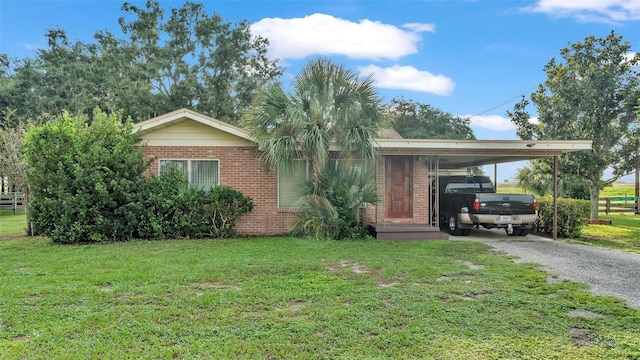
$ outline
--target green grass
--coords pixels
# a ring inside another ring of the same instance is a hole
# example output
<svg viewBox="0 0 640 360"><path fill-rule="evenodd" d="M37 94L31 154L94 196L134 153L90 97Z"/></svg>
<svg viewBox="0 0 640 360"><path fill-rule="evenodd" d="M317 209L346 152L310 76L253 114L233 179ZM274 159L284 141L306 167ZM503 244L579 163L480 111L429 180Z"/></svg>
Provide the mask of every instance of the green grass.
<svg viewBox="0 0 640 360"><path fill-rule="evenodd" d="M633 184L623 183L617 183L613 186L602 189L600 193L600 197L603 198L607 197L628 196L632 197L635 196L635 188Z"/></svg>
<svg viewBox="0 0 640 360"><path fill-rule="evenodd" d="M600 216L600 219L607 220L611 220L611 225L598 225L590 224L585 226L582 231L582 238L577 241L589 244L603 247L614 248L630 252L640 253L640 215L627 214L629 215L622 215Z"/></svg>
<svg viewBox="0 0 640 360"><path fill-rule="evenodd" d="M92 358L96 359L145 358L302 358L351 358L526 359L630 359L640 357L640 311L626 307L618 298L591 296L584 284L554 281L535 264L518 264L481 243L453 241L395 242L367 241L340 242L285 238L135 242L60 247L40 238L23 238L0 242L0 359Z"/></svg>
<svg viewBox="0 0 640 360"><path fill-rule="evenodd" d="M16 215L13 215L13 212L9 210L0 210L0 239L7 236L26 235L26 217L23 211L18 211Z"/></svg>

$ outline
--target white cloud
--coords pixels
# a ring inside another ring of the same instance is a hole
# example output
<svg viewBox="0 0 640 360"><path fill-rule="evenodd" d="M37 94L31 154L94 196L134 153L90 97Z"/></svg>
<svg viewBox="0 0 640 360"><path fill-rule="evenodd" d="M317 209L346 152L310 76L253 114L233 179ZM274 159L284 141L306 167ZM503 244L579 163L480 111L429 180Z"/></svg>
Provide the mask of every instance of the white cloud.
<svg viewBox="0 0 640 360"><path fill-rule="evenodd" d="M395 65L391 67L383 68L373 65L357 67L361 74L366 75L373 74L375 85L381 88L390 89L403 89L440 95L449 95L454 91L455 83L449 78L442 75L435 75L427 71L422 71L410 66L403 66Z"/></svg>
<svg viewBox="0 0 640 360"><path fill-rule="evenodd" d="M403 25L408 31L395 26L365 19L358 22L354 22L329 15L316 13L302 18L285 19L281 18L265 18L251 25L252 32L267 38L270 43L269 50L272 57L282 59L299 59L312 55L343 55L353 59L369 59L373 60L384 59L396 60L404 56L418 52L417 43L422 39L420 33L426 31L434 31L435 25L414 23Z"/></svg>
<svg viewBox="0 0 640 360"><path fill-rule="evenodd" d="M560 17L574 17L580 21L589 22L618 22L640 20L640 1L636 0L574 0L570 1L564 0L540 0L533 6L525 8L526 11L538 12Z"/></svg>
<svg viewBox="0 0 640 360"><path fill-rule="evenodd" d="M629 52L624 55L625 59L627 62L631 62L638 54L634 52ZM640 67L640 61L639 61L633 66Z"/></svg>
<svg viewBox="0 0 640 360"><path fill-rule="evenodd" d="M414 32L435 32L435 24L417 23L408 23L401 26L405 28L406 28Z"/></svg>
<svg viewBox="0 0 640 360"><path fill-rule="evenodd" d="M470 119L470 125L473 127L483 128L495 131L512 131L517 127L509 119L499 115L488 115L484 116L480 115L461 115L460 117Z"/></svg>
<svg viewBox="0 0 640 360"><path fill-rule="evenodd" d="M36 50L45 48L45 46L44 45L28 43L24 43L23 46L25 49L30 50Z"/></svg>

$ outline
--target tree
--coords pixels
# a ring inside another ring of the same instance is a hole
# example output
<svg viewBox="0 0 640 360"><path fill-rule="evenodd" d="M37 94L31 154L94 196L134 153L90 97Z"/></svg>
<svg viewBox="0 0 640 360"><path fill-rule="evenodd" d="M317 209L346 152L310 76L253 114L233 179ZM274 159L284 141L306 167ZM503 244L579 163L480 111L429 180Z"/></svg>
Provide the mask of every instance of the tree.
<svg viewBox="0 0 640 360"><path fill-rule="evenodd" d="M391 123L393 127L399 134L405 138L420 139L456 139L473 140L475 137L471 128L469 119L458 117L435 108L429 105L401 98L394 98L390 102L386 109L391 119Z"/></svg>
<svg viewBox="0 0 640 360"><path fill-rule="evenodd" d="M538 196L542 197L551 194L553 190L553 165L551 159L543 158L532 160L528 165L518 170L517 177L517 186ZM590 197L589 187L584 178L577 176L578 175L562 172L558 179L558 193L560 197L588 200Z"/></svg>
<svg viewBox="0 0 640 360"><path fill-rule="evenodd" d="M0 192L2 192L3 178L6 176L9 181L9 185L15 188L22 193L28 224L30 218L30 214L28 210L28 206L31 200L31 188L27 178L29 167L27 163L22 160L21 153L24 138L28 125L23 123L14 126L13 113L5 109L2 115L2 120L0 123Z"/></svg>
<svg viewBox="0 0 640 360"><path fill-rule="evenodd" d="M267 57L268 42L265 38L251 35L249 22L243 21L236 24L225 22L221 16L215 13L208 15L203 5L186 1L181 8L172 8L167 21L163 23L164 11L157 0L147 0L145 9L130 3L124 3L122 9L134 18L121 17L118 21L123 32L130 37L125 48L135 54L136 69L152 88L155 112L163 113L184 107L204 113L230 123L237 123L242 112L249 107L255 94L264 83L281 75L282 71L277 67L276 62Z"/></svg>
<svg viewBox="0 0 640 360"><path fill-rule="evenodd" d="M247 120L247 125L251 130L251 135L259 145L262 160L268 167L277 169L285 173L292 169L295 160L306 160L310 165L310 177L303 194L307 198L301 221L295 226L310 235L339 238L356 234L356 230L346 232L346 228L361 223L358 215L362 209L361 204L372 199L368 196L361 196L371 180L361 176L347 187L348 171L329 171L328 167L333 153L339 159L337 168L349 167L355 159L365 162L360 170L365 173L367 166L377 156L374 141L383 121L383 114L377 92L373 85L371 75L360 81L356 73L326 59L320 58L309 62L294 79L291 93L287 93L279 84L272 84L266 87Z"/></svg>
<svg viewBox="0 0 640 360"><path fill-rule="evenodd" d="M508 115L517 126L518 135L524 139L593 140L592 151L567 154L561 158L561 168L563 172L584 178L589 185L591 204L591 219L597 219L599 195L601 189L629 171L638 155L633 143L640 135L640 120L633 110L637 106L640 93L640 76L634 66L640 62L640 53L630 58L630 45L612 31L606 38L587 37L584 41L571 44L560 51L563 62L552 58L544 68L548 78L531 96L531 100L537 109L539 122L535 124L529 121L530 117L526 109L529 101L523 98ZM613 177L603 180L604 172L609 167L613 169Z"/></svg>
<svg viewBox="0 0 640 360"><path fill-rule="evenodd" d="M280 84L274 83L266 87L252 112L248 117L246 125L251 129L251 135L259 145L263 162L269 167L285 171L290 170L295 159L306 160L311 164L311 176L314 184L318 186L320 175L330 159L330 145L336 145L341 158L349 159L373 160L376 155L374 140L383 121L379 97L370 76L362 80L358 80L358 75L354 72L323 58L319 58L308 63L294 79L292 93L287 94Z"/></svg>
<svg viewBox="0 0 640 360"><path fill-rule="evenodd" d="M141 120L184 107L192 109L231 123L237 123L243 111L247 110L259 88L267 81L277 78L282 72L275 61L267 58L267 40L251 34L249 25L245 20L235 24L226 22L218 14L207 15L203 4L186 2L179 8L172 8L165 22L165 12L156 0L148 0L144 8L125 2L121 9L127 14L118 20L121 30L128 38L122 39L106 30L96 32L92 43L69 41L67 33L58 27L47 31L48 47L37 51L37 57L11 61L4 55L0 56L0 105L18 111L16 115L24 119L35 118L46 114L50 119L64 110L72 114L82 114L92 117L95 107L107 112L123 111L123 116Z"/></svg>

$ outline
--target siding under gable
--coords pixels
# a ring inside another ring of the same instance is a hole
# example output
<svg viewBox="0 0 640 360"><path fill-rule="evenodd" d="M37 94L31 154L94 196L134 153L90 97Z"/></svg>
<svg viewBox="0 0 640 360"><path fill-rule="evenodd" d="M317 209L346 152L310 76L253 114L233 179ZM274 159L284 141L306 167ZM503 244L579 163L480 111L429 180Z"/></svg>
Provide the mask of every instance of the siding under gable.
<svg viewBox="0 0 640 360"><path fill-rule="evenodd" d="M236 136L189 119L184 120L142 135L141 138L148 146L215 146L254 147L256 144Z"/></svg>

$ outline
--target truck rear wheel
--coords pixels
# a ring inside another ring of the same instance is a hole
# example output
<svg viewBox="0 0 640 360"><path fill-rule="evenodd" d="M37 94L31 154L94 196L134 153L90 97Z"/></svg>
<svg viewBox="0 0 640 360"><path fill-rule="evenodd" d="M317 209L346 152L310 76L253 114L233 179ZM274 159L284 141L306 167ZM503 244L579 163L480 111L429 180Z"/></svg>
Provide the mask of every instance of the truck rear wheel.
<svg viewBox="0 0 640 360"><path fill-rule="evenodd" d="M462 233L462 229L460 229L456 216L455 215L453 216L449 216L449 226L450 234L456 236L460 236Z"/></svg>

